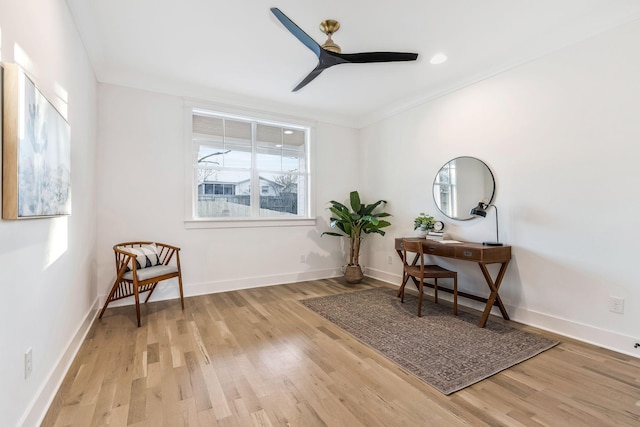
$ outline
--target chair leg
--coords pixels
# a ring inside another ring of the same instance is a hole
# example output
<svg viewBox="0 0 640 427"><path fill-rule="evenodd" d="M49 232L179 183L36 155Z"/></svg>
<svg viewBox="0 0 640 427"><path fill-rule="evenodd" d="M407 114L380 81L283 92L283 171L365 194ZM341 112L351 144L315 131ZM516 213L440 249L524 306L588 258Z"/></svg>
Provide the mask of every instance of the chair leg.
<svg viewBox="0 0 640 427"><path fill-rule="evenodd" d="M423 293L424 279L422 279L420 280L419 289L418 309L418 317L421 317L422 303L423 297Z"/></svg>
<svg viewBox="0 0 640 427"><path fill-rule="evenodd" d="M100 319L101 319L108 305L111 301L111 299L116 291L120 285L118 279L119 279L117 276L116 280L113 285L109 295L106 300L104 305L98 317Z"/></svg>
<svg viewBox="0 0 640 427"><path fill-rule="evenodd" d="M159 282L154 282L156 283L152 283L151 286L150 290L147 295L144 301L145 305L147 303Z"/></svg>
<svg viewBox="0 0 640 427"><path fill-rule="evenodd" d="M134 292L136 309L137 319L137 324L139 328L141 326L140 315L140 305L138 288L136 284L137 283L133 283Z"/></svg>
<svg viewBox="0 0 640 427"><path fill-rule="evenodd" d="M438 279L436 278L434 278L434 300L437 305L438 302Z"/></svg>
<svg viewBox="0 0 640 427"><path fill-rule="evenodd" d="M454 315L457 315L458 313L457 302L458 293L457 286L457 274L454 274L453 301L453 311Z"/></svg>
<svg viewBox="0 0 640 427"><path fill-rule="evenodd" d="M101 319L109 303L111 302L114 295L120 288L122 286L127 286L121 282L123 274L125 273L127 263L125 261L117 272L115 280L111 290L99 315L99 319Z"/></svg>
<svg viewBox="0 0 640 427"><path fill-rule="evenodd" d="M179 274L178 277L179 286L180 296L182 309L184 312L184 305L183 292L183 288L181 274Z"/></svg>

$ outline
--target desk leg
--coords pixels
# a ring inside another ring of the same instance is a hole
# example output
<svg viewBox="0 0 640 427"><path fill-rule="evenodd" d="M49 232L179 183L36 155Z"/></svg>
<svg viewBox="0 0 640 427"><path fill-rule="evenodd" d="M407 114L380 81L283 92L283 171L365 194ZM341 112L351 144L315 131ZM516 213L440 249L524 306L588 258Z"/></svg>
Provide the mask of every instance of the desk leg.
<svg viewBox="0 0 640 427"><path fill-rule="evenodd" d="M492 307L496 302L504 319L509 320L509 317L505 307L498 293L502 281L506 272L509 261L502 263L495 282L492 279L484 263L478 263L483 274L486 282L489 287L491 292L486 304L484 311L479 322L479 327L485 327L487 321Z"/></svg>

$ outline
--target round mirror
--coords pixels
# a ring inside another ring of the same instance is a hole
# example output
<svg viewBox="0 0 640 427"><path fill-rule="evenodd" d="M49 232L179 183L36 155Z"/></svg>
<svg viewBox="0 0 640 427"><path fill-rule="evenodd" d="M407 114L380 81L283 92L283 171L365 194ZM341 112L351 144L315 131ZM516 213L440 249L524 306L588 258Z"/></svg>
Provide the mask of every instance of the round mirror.
<svg viewBox="0 0 640 427"><path fill-rule="evenodd" d="M447 217L458 220L467 220L475 217L470 214L470 210L478 205L479 200L489 204L493 201L495 189L495 183L493 174L485 163L476 158L463 156L453 159L445 164L436 175L433 186L433 196L438 209Z"/></svg>

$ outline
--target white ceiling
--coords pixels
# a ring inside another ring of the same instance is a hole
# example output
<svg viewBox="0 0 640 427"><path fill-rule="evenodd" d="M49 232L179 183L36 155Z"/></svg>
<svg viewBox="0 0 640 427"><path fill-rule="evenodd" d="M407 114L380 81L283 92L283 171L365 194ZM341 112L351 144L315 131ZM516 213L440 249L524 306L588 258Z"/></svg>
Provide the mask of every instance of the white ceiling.
<svg viewBox="0 0 640 427"><path fill-rule="evenodd" d="M376 0L325 0L321 1L281 0L266 2L259 0L67 0L73 14L99 81L255 108L272 109L287 113L358 126L545 54L640 17L640 0L396 0L392 2ZM345 53L372 51L398 51L419 53L416 62L340 65L327 70L297 93L290 90L315 67L317 60L313 53L292 36L270 12L270 7L277 7L321 45L326 37L318 28L323 19L337 19L342 26L333 38ZM450 59L442 65L430 65L429 58L437 52L444 52Z"/></svg>

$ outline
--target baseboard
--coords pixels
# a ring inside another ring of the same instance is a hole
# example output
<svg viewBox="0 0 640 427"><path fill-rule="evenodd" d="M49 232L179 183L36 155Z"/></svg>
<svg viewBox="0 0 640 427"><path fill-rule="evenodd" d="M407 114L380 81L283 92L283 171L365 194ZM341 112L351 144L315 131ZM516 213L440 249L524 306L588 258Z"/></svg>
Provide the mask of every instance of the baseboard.
<svg viewBox="0 0 640 427"><path fill-rule="evenodd" d="M185 296L193 296L238 290L263 287L291 283L325 279L344 275L339 267L334 269L318 270L314 271L266 276L246 277L247 278L207 282L185 286Z"/></svg>
<svg viewBox="0 0 640 427"><path fill-rule="evenodd" d="M640 358L640 347L635 349L635 344L640 342L640 338L625 335L604 329L589 325L511 305L505 303L510 319L516 322L560 335L630 356ZM388 273L380 270L367 268L365 272L366 276L398 286L402 279L401 275ZM481 311L484 307L481 303L459 297L458 304ZM494 306L492 314L500 316L499 310ZM450 296L445 294L443 299L450 299Z"/></svg>
<svg viewBox="0 0 640 427"><path fill-rule="evenodd" d="M397 286L401 283L402 279L402 274L394 274L384 271L367 267L362 270L365 276L374 278Z"/></svg>
<svg viewBox="0 0 640 427"><path fill-rule="evenodd" d="M507 309L512 320L544 330L565 336L569 338L577 340L633 357L640 358L640 349L633 346L640 341L639 337L632 337L604 329L558 317L534 311L507 305Z"/></svg>
<svg viewBox="0 0 640 427"><path fill-rule="evenodd" d="M338 277L342 276L343 274L340 268L329 269L264 276L248 277L237 279L213 281L191 284L185 284L183 291L185 297L197 296L230 291L262 287L284 284ZM160 288L155 292L151 301L174 299L180 297L176 286L163 292ZM108 307L114 307L130 305L134 304L134 297L130 297L112 302ZM107 298L107 294L99 295L100 307L102 307Z"/></svg>
<svg viewBox="0 0 640 427"><path fill-rule="evenodd" d="M96 298L76 332L70 340L64 352L59 358L42 385L29 405L18 425L24 427L41 425L42 422L62 383L86 336L98 313L98 298Z"/></svg>

